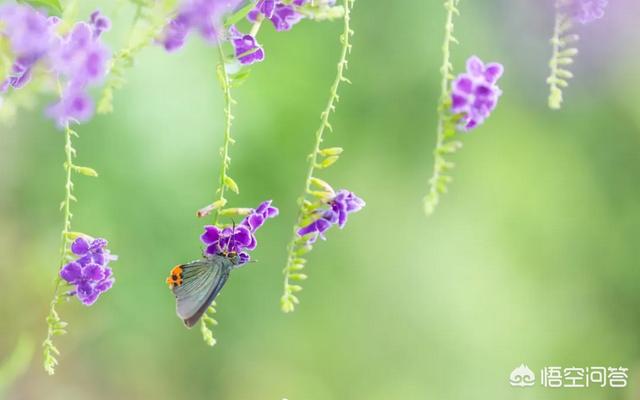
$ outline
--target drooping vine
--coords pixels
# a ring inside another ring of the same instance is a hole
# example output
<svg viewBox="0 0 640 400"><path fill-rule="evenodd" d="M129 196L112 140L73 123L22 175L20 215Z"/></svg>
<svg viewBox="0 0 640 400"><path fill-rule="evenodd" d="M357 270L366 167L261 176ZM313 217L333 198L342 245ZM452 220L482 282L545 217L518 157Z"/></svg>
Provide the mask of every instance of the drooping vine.
<svg viewBox="0 0 640 400"><path fill-rule="evenodd" d="M5 95L22 89L29 84L36 68L44 70L44 76L54 82L58 90L58 101L47 108L46 113L64 133L64 168L65 172L64 197L60 206L63 216L60 257L54 282L54 292L46 319L47 333L43 345L44 369L52 375L58 362L57 357L60 353L54 342L55 337L66 333L67 323L61 319L57 308L63 298L75 297L86 306L94 304L100 296L111 288L114 282L109 263L115 259L106 248L107 242L103 239L96 239L86 234L72 230L72 203L77 200L73 193L75 174L97 178L96 170L75 163L76 153L72 139L79 136L71 125L86 122L91 119L94 109L88 90L103 78L110 50L101 42L101 35L110 28L110 21L98 11L92 13L88 22L71 23L69 15L73 12L73 3L70 11L65 9L64 20L56 16L47 16L44 11L37 10L27 5L0 5L0 19L1 33L8 41L13 61L10 72L0 84L0 91ZM63 12L59 2L39 1L35 4L55 13Z"/></svg>
<svg viewBox="0 0 640 400"><path fill-rule="evenodd" d="M218 48L219 63L216 69L218 80L222 88L224 103L224 119L223 142L220 152L221 163L215 199L196 213L199 218L212 214L212 225L205 225L201 240L206 247L203 262L215 263L221 256L229 260L230 254L237 268L251 261L249 252L256 248L255 232L267 219L275 217L279 210L272 206L270 201L265 201L255 208L228 208L227 190L239 195L239 186L229 173L231 160L230 149L234 141L231 135L233 118L232 107L235 103L230 90L241 85L250 74L249 67L265 60L265 50L257 40L257 36L265 21L270 21L277 31L288 31L305 18L319 20L332 19L343 14L342 7L335 6L334 0L261 0L244 5L241 0L222 2L191 0L182 0L176 10L175 15L163 29L159 41L167 51L175 51L183 46L190 32L197 32L207 41ZM208 310L200 316L200 326L204 341L212 347L216 342L211 328L218 323L214 318L216 303L212 303ZM167 281L174 292L179 305L183 266L175 267ZM238 25L246 19L250 24L250 28L243 33ZM227 43L231 45L233 57L228 57L224 50ZM234 217L244 217L237 226L234 222ZM190 327L192 320L188 317L183 321ZM223 217L231 220L225 224L220 221ZM181 312L178 304L178 316L187 315ZM216 289L214 299L220 289Z"/></svg>
<svg viewBox="0 0 640 400"><path fill-rule="evenodd" d="M576 23L588 24L604 16L604 10L607 4L608 0L555 0L555 18L553 35L550 41L552 48L552 55L549 62L550 74L547 80L550 90L548 101L548 106L552 109L560 109L563 101L563 94L562 90L568 86L568 80L573 77L572 72L568 70L568 66L574 63L574 57L578 54L577 43L579 39L579 35L573 32Z"/></svg>
<svg viewBox="0 0 640 400"><path fill-rule="evenodd" d="M317 170L325 169L337 162L344 149L338 147L325 148L322 144L326 130L331 131L330 116L336 109L336 105L339 99L338 90L343 83L350 83L345 75L348 64L348 56L352 49L351 40L353 33L351 26L351 11L354 0L344 0L343 29L340 37L341 47L340 57L337 66L336 76L331 87L328 102L321 114L321 123L316 132L313 149L308 158L308 167L303 192L298 201L298 217L293 229L293 236L287 248L287 260L283 271L284 275L284 292L281 298L281 309L285 312L292 312L300 301L295 293L301 291L302 287L299 282L306 279L307 275L301 272L305 267L306 262L305 254L312 250L313 245L318 237L324 238L323 234L333 225L344 227L349 213L358 211L366 204L353 193L346 190L335 191L327 182L315 176Z"/></svg>
<svg viewBox="0 0 640 400"><path fill-rule="evenodd" d="M451 60L451 45L459 42L454 36L454 27L453 20L454 16L459 15L458 0L446 0L444 4L446 16L444 42L442 46L443 61L440 70L441 74L440 97L437 109L438 117L436 135L436 144L433 154L434 158L433 173L428 182L428 192L424 199L424 210L427 216L432 214L440 201L440 196L446 193L448 184L453 180L449 172L454 168L454 163L447 158L462 148L462 141L458 139L458 131L467 132L482 124L495 108L499 97L502 93L496 84L503 72L503 66L497 63L490 63L486 65L477 57L473 56L468 59L466 73L459 74L456 78L453 74L453 66Z"/></svg>

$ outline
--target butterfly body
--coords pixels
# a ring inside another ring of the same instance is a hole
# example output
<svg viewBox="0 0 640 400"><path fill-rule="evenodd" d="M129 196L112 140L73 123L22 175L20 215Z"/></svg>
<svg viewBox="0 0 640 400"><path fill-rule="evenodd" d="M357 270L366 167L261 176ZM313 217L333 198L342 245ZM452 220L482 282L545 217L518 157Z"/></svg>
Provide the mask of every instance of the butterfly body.
<svg viewBox="0 0 640 400"><path fill-rule="evenodd" d="M174 267L166 281L169 285L176 298L176 310L177 314L187 327L192 327L197 323L226 283L232 270L239 264L237 255L229 253L220 253Z"/></svg>

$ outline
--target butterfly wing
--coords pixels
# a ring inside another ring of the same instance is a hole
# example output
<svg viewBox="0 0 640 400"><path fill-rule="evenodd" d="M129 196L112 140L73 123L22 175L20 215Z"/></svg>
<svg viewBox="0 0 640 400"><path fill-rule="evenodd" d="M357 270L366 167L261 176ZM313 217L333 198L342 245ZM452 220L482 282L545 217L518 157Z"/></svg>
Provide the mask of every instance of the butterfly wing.
<svg viewBox="0 0 640 400"><path fill-rule="evenodd" d="M176 310L177 314L184 322L187 327L191 327L196 324L221 290L228 278L233 265L225 257L217 256L210 259L196 261L176 267L172 273L179 272L179 284L174 284L172 288L174 294L176 298Z"/></svg>

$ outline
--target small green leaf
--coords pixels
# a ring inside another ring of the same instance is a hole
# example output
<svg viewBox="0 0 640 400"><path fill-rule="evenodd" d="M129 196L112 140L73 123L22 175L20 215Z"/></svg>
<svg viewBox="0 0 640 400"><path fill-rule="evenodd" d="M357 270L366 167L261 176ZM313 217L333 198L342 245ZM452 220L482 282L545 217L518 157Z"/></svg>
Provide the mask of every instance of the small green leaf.
<svg viewBox="0 0 640 400"><path fill-rule="evenodd" d="M225 186L235 193L238 194L239 194L239 188L237 184L231 177L227 176L224 177L224 182Z"/></svg>
<svg viewBox="0 0 640 400"><path fill-rule="evenodd" d="M98 177L98 172L93 169L89 167L87 167L73 166L74 170L79 173L86 176L94 177Z"/></svg>
<svg viewBox="0 0 640 400"><path fill-rule="evenodd" d="M310 183L322 189L327 192L333 192L333 188L327 182L323 180L318 178L314 177L310 178Z"/></svg>
<svg viewBox="0 0 640 400"><path fill-rule="evenodd" d="M320 154L326 157L329 156L337 156L339 155L343 152L343 148L339 147L331 147L333 148L328 148L320 150Z"/></svg>
<svg viewBox="0 0 640 400"><path fill-rule="evenodd" d="M325 159L320 163L316 165L317 168L322 169L327 168L334 164L339 158L339 156L330 156Z"/></svg>

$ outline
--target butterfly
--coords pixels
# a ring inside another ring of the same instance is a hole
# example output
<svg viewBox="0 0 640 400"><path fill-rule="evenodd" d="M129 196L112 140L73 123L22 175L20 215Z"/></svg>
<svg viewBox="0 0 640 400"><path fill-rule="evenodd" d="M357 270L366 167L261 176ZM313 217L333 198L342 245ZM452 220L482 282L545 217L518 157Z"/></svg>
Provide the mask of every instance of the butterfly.
<svg viewBox="0 0 640 400"><path fill-rule="evenodd" d="M222 252L214 255L207 255L202 259L175 266L171 271L166 281L176 298L176 311L178 316L188 328L193 327L200 319L226 283L232 270L240 264L240 258L236 252Z"/></svg>

